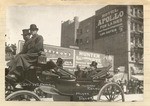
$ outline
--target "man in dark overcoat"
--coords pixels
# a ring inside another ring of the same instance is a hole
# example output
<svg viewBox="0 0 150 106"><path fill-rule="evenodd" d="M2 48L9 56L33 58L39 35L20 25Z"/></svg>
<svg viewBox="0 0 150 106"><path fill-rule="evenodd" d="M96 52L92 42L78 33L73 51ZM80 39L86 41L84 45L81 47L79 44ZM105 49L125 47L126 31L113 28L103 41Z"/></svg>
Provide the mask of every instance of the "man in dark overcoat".
<svg viewBox="0 0 150 106"><path fill-rule="evenodd" d="M25 42L21 51L21 52L16 55L14 59L13 57L11 61L7 63L7 65L11 71L14 70L15 70L16 66L15 68L14 63L16 60L18 55L27 53L27 49L28 45L30 42L30 34L29 29L24 29L22 30L23 34L20 35L22 35ZM15 69L12 69L13 68Z"/></svg>
<svg viewBox="0 0 150 106"><path fill-rule="evenodd" d="M31 30L28 29L24 29L22 30L23 32L22 36L23 34L23 38L25 42L21 51L19 54L23 54L27 53L28 49L27 50L28 44L32 41L30 39L30 35L31 35L29 31Z"/></svg>

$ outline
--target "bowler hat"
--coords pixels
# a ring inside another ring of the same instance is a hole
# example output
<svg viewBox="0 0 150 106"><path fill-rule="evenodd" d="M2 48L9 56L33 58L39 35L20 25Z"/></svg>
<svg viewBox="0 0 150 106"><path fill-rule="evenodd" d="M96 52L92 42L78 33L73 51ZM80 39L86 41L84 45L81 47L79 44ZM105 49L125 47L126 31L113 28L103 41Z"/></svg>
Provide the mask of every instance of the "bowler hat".
<svg viewBox="0 0 150 106"><path fill-rule="evenodd" d="M97 62L93 61L92 62L90 65L91 66L97 67Z"/></svg>
<svg viewBox="0 0 150 106"><path fill-rule="evenodd" d="M35 24L31 24L30 27L30 29L31 31L38 30L37 26Z"/></svg>
<svg viewBox="0 0 150 106"><path fill-rule="evenodd" d="M56 63L58 63L63 64L64 62L65 61L61 58L58 58Z"/></svg>
<svg viewBox="0 0 150 106"><path fill-rule="evenodd" d="M20 35L22 35L26 36L24 35L30 35L29 29L24 29L22 30L23 34Z"/></svg>

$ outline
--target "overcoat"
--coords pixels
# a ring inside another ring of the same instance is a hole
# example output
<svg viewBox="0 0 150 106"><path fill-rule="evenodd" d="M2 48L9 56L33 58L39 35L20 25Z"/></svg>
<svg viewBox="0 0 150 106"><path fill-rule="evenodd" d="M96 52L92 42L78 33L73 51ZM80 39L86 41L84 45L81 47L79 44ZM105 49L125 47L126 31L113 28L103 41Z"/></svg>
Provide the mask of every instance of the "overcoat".
<svg viewBox="0 0 150 106"><path fill-rule="evenodd" d="M44 51L43 44L43 37L40 35L35 35L37 36L33 36L28 42L24 44L23 48L22 53L18 54L14 59L12 67L10 71L11 72L15 72L16 70L16 74L17 72L16 68L19 67L20 67L24 70L26 70L32 65L37 62L38 57L39 53L39 52Z"/></svg>

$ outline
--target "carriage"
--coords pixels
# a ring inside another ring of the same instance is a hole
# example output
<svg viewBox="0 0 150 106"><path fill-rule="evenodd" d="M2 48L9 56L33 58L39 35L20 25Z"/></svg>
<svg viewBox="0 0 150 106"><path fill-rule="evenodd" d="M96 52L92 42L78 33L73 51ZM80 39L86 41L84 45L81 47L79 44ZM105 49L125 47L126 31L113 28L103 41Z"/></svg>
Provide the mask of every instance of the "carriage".
<svg viewBox="0 0 150 106"><path fill-rule="evenodd" d="M14 84L10 81L6 79L5 85L5 89L6 101L41 101L41 99L39 93L42 92L51 95L54 101L90 101L111 102L125 102L124 93L121 87L116 83L108 80L110 77L108 73L110 66L99 69L100 70L96 73L98 74L93 75L89 78L77 78L77 76L69 71L60 67L56 67L58 68L56 69L60 71L54 71L53 68L54 63L55 62L51 61L46 62L46 57L42 56L39 56L38 62L34 65L29 68L29 70L24 73L24 77L20 84L22 85L22 88L15 88L16 84Z"/></svg>

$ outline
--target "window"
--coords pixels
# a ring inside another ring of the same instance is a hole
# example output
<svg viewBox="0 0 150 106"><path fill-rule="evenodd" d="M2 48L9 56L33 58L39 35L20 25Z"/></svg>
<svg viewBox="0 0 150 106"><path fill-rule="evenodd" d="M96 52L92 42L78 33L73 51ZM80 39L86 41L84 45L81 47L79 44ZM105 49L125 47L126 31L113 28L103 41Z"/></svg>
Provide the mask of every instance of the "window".
<svg viewBox="0 0 150 106"><path fill-rule="evenodd" d="M143 38L139 38L139 46L142 47L143 45Z"/></svg>
<svg viewBox="0 0 150 106"><path fill-rule="evenodd" d="M79 39L76 39L76 43L78 46L79 42Z"/></svg>
<svg viewBox="0 0 150 106"><path fill-rule="evenodd" d="M87 25L90 25L91 23L89 21Z"/></svg>
<svg viewBox="0 0 150 106"><path fill-rule="evenodd" d="M138 53L135 53L135 61L138 61Z"/></svg>
<svg viewBox="0 0 150 106"><path fill-rule="evenodd" d="M140 54L140 58L142 61L143 57L143 53Z"/></svg>
<svg viewBox="0 0 150 106"><path fill-rule="evenodd" d="M83 44L83 43L82 39L76 39L76 43L77 45L82 44Z"/></svg>
<svg viewBox="0 0 150 106"><path fill-rule="evenodd" d="M135 14L133 15L138 16L138 9L136 8L134 9L135 13L134 11Z"/></svg>
<svg viewBox="0 0 150 106"><path fill-rule="evenodd" d="M138 38L136 38L135 41L135 45L139 44L138 43Z"/></svg>
<svg viewBox="0 0 150 106"><path fill-rule="evenodd" d="M131 22L130 27L131 30L133 30L133 22Z"/></svg>
<svg viewBox="0 0 150 106"><path fill-rule="evenodd" d="M89 37L86 37L86 42L88 45L89 41Z"/></svg>
<svg viewBox="0 0 150 106"><path fill-rule="evenodd" d="M130 14L133 15L134 13L133 7L131 7L130 10Z"/></svg>
<svg viewBox="0 0 150 106"><path fill-rule="evenodd" d="M84 28L84 33L90 32L89 31L88 26L87 24Z"/></svg>
<svg viewBox="0 0 150 106"><path fill-rule="evenodd" d="M82 29L77 29L77 35L81 35L82 33Z"/></svg>
<svg viewBox="0 0 150 106"><path fill-rule="evenodd" d="M138 24L136 23L134 23L134 27L133 25L135 31L139 30L138 29Z"/></svg>
<svg viewBox="0 0 150 106"><path fill-rule="evenodd" d="M130 27L131 30L135 31L136 29L136 24L133 22L131 22Z"/></svg>
<svg viewBox="0 0 150 106"><path fill-rule="evenodd" d="M143 14L142 10L138 10L138 16L139 18L143 18Z"/></svg>
<svg viewBox="0 0 150 106"><path fill-rule="evenodd" d="M138 23L137 25L137 29L139 32L139 29L140 25Z"/></svg>
<svg viewBox="0 0 150 106"><path fill-rule="evenodd" d="M132 51L131 56L131 61L134 61L135 59L134 53Z"/></svg>
<svg viewBox="0 0 150 106"><path fill-rule="evenodd" d="M130 43L132 49L134 46L134 37L132 37L131 40L131 45Z"/></svg>
<svg viewBox="0 0 150 106"><path fill-rule="evenodd" d="M80 44L83 44L83 40L81 38L80 40Z"/></svg>
<svg viewBox="0 0 150 106"><path fill-rule="evenodd" d="M143 25L139 24L138 25L138 30L139 32L143 32Z"/></svg>

